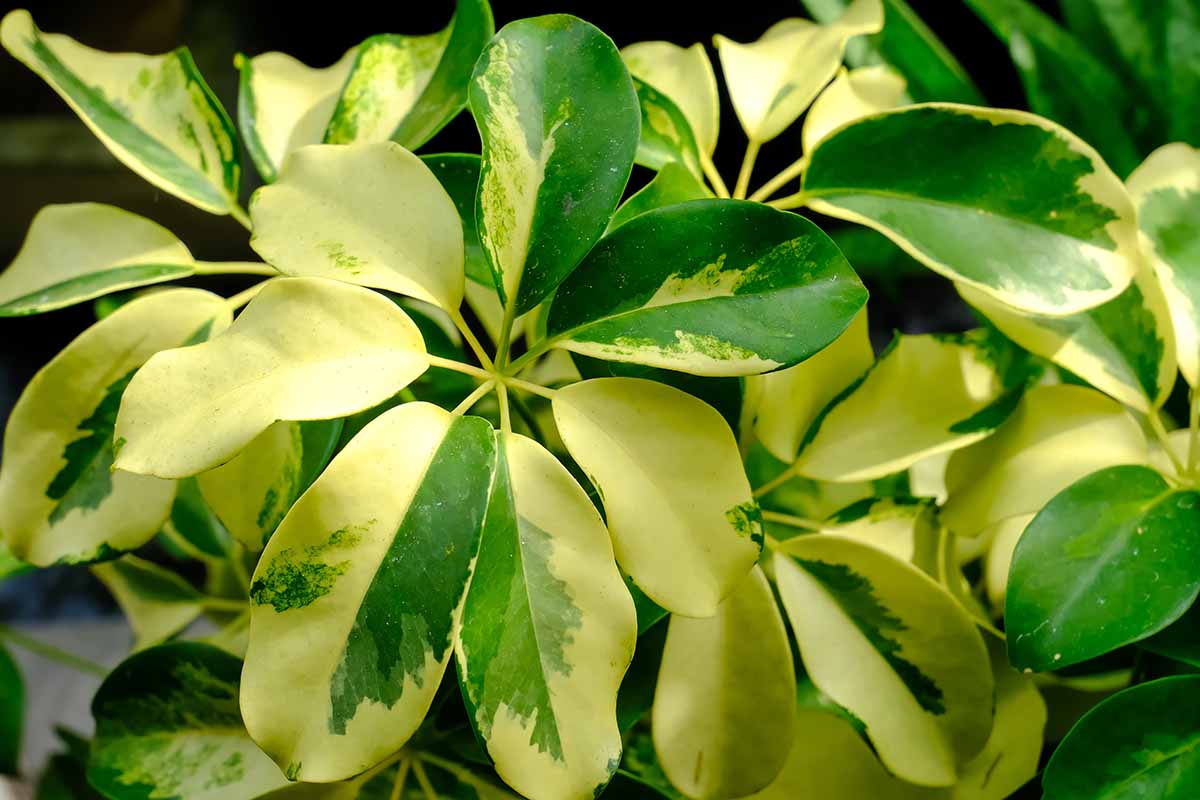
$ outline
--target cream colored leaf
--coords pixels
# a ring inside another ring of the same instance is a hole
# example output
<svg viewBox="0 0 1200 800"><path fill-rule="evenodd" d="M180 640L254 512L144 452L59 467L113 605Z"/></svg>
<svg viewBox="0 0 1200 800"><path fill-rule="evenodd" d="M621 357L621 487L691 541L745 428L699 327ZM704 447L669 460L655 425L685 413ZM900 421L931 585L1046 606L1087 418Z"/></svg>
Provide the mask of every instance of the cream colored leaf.
<svg viewBox="0 0 1200 800"><path fill-rule="evenodd" d="M1053 496L1082 477L1108 466L1147 463L1147 444L1139 426L1118 403L1091 389L1071 385L1038 386L1028 391L1009 420L989 439L952 455L946 473L948 499L941 513L942 522L959 536L974 536L1003 519L1038 512Z"/></svg>
<svg viewBox="0 0 1200 800"><path fill-rule="evenodd" d="M629 45L621 50L621 55L632 75L644 81L673 100L687 119L703 155L711 156L718 140L720 110L717 83L711 62L703 45L698 43L686 48L664 41L647 41Z"/></svg>
<svg viewBox="0 0 1200 800"><path fill-rule="evenodd" d="M134 633L133 651L137 651L161 643L191 624L204 610L203 595L178 575L153 563L128 554L117 560L92 566L92 572L109 590L120 607Z"/></svg>
<svg viewBox="0 0 1200 800"><path fill-rule="evenodd" d="M15 259L0 276L0 316L11 316L49 311L120 290L186 277L193 273L193 260L186 246L170 232L147 219L115 207L96 202L45 206L34 218L25 240Z"/></svg>
<svg viewBox="0 0 1200 800"><path fill-rule="evenodd" d="M774 457L785 462L793 461L809 427L826 405L870 368L875 359L868 335L867 314L865 306L838 339L815 355L795 366L774 372L746 377L743 414L749 414L757 438Z"/></svg>
<svg viewBox="0 0 1200 800"><path fill-rule="evenodd" d="M999 380L984 351L969 343L932 335L900 336L857 387L819 420L815 435L800 453L795 468L800 475L821 480L856 481L876 479L907 468L927 457L967 446L987 436L1003 417L1004 398Z"/></svg>
<svg viewBox="0 0 1200 800"><path fill-rule="evenodd" d="M996 524L982 536L990 538L985 557L985 586L989 602L998 615L1003 612L1009 573L1016 546L1025 529L1035 514L1022 514L1004 519Z"/></svg>
<svg viewBox="0 0 1200 800"><path fill-rule="evenodd" d="M439 305L445 310L457 310L462 300L465 280L463 232L456 208L435 176L421 160L395 143L356 145L318 145L304 148L289 156L276 182L257 191L249 207L255 230L250 244L263 258L286 274L323 277L392 291Z"/></svg>
<svg viewBox="0 0 1200 800"><path fill-rule="evenodd" d="M836 73L841 64L846 42L856 35L878 32L883 26L883 7L880 0L855 0L841 17L830 25L821 25L805 19L786 19L774 25L755 43L741 44L722 36L715 38L731 99L742 126L751 141L764 142L774 139L797 119Z"/></svg>
<svg viewBox="0 0 1200 800"><path fill-rule="evenodd" d="M1129 177L1126 184L1138 210L1139 225L1144 237L1145 246L1166 296L1174 328L1179 364L1186 380L1194 387L1200 384L1200 236L1197 230L1197 216L1200 212L1200 150L1183 143L1172 143L1155 150Z"/></svg>
<svg viewBox="0 0 1200 800"><path fill-rule="evenodd" d="M971 618L945 589L917 569L868 546L837 535L801 536L787 541L773 562L779 589L810 679L822 691L865 723L866 733L884 765L897 776L922 785L949 786L956 782L960 767L983 749L992 726L992 696L994 685L986 647Z"/></svg>
<svg viewBox="0 0 1200 800"><path fill-rule="evenodd" d="M197 474L227 461L277 420L328 419L355 413L383 402L424 372L429 365L419 330L397 305L375 292L322 278L284 278L270 281L224 334L203 345L165 352L149 361L128 386L116 423L117 468L145 475L181 477Z"/></svg>
<svg viewBox="0 0 1200 800"><path fill-rule="evenodd" d="M239 105L239 122L248 150L265 182L273 182L288 153L308 145L321 143L347 77L355 61L358 47L349 49L336 63L324 68L312 68L284 53L269 52L238 62L241 73Z"/></svg>
<svg viewBox="0 0 1200 800"><path fill-rule="evenodd" d="M625 378L600 378L572 384L557 391L553 401L554 416L565 445L599 490L604 504L618 562L648 596L664 608L688 616L704 617L714 615L721 600L735 589L757 559L762 539L760 514L744 472L734 437L721 415L705 403L676 388L648 380Z"/></svg>
<svg viewBox="0 0 1200 800"><path fill-rule="evenodd" d="M910 102L904 77L889 66L877 65L847 71L843 69L813 102L805 118L802 130L803 148L806 153L812 151L820 140L834 130L852 121L874 113L898 107Z"/></svg>
<svg viewBox="0 0 1200 800"><path fill-rule="evenodd" d="M140 546L155 534L170 513L176 483L110 469L114 458L113 422L121 396L134 373L156 352L205 338L229 325L230 313L221 297L196 289L174 289L135 299L86 330L36 374L19 397L6 426L0 484L0 531L13 554L40 567L57 562L88 561Z"/></svg>
<svg viewBox="0 0 1200 800"><path fill-rule="evenodd" d="M671 618L655 693L652 723L654 743L661 766L673 785L692 798L737 798L764 788L778 775L790 751L794 730L795 674L786 630L769 583L757 565L719 606L715 617L697 619L675 616Z"/></svg>

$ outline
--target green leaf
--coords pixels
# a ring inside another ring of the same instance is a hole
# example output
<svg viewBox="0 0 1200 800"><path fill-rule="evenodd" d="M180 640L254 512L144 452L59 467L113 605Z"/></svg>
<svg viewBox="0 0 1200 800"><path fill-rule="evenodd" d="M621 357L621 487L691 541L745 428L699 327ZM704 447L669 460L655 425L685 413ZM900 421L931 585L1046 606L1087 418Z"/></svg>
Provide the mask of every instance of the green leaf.
<svg viewBox="0 0 1200 800"><path fill-rule="evenodd" d="M49 758L38 779L34 796L35 800L104 800L106 799L88 784L86 774L90 744L64 728L57 728L56 732L64 748Z"/></svg>
<svg viewBox="0 0 1200 800"><path fill-rule="evenodd" d="M721 600L733 591L756 561L763 541L760 512L752 497L731 429L713 408L679 389L652 381L629 378L601 378L579 382L557 390L552 404L559 435L602 497L617 559L639 588L662 607L679 614L702 617L714 615Z"/></svg>
<svg viewBox="0 0 1200 800"><path fill-rule="evenodd" d="M162 643L192 623L204 610L204 596L180 576L149 561L131 555L127 555L117 560L93 566L91 571L110 591L132 628L135 639L132 648L134 652Z"/></svg>
<svg viewBox="0 0 1200 800"><path fill-rule="evenodd" d="M401 748L423 722L450 657L486 511L496 455L492 426L479 417L457 417L428 403L409 403L383 414L361 431L299 500L263 552L251 584L251 628L242 688L242 709L252 737L293 779L322 782L349 778Z"/></svg>
<svg viewBox="0 0 1200 800"><path fill-rule="evenodd" d="M371 37L361 45L326 130L324 142L336 144L390 139L411 150L417 149L454 118L466 104L467 85L477 58L495 32L491 9L487 0L459 0L454 17L446 29L428 36L383 35Z"/></svg>
<svg viewBox="0 0 1200 800"><path fill-rule="evenodd" d="M698 144L684 113L670 98L645 82L634 79L642 116L641 131L636 157L636 163L657 170L670 163L679 163L700 181L704 180Z"/></svg>
<svg viewBox="0 0 1200 800"><path fill-rule="evenodd" d="M613 561L612 549L604 524L582 488L552 454L532 440L516 434L500 434L501 451L473 579L464 605L462 630L455 646L458 672L469 714L500 776L517 791L535 800L589 800L608 782L620 761L621 739L616 720L616 692L633 654L637 628L635 609Z"/></svg>
<svg viewBox="0 0 1200 800"><path fill-rule="evenodd" d="M1168 305L1173 326L1180 371L1192 387L1200 385L1200 233L1194 221L1200 217L1200 151L1181 142L1164 146L1153 152L1129 177L1127 186L1137 208L1139 225L1148 242L1147 250Z"/></svg>
<svg viewBox="0 0 1200 800"><path fill-rule="evenodd" d="M546 297L574 268L602 234L628 180L639 139L641 115L632 82L611 39L589 24L569 15L553 15L511 22L492 40L478 61L469 91L471 108L482 139L483 158L476 214L480 236L504 304L515 315L529 311Z"/></svg>
<svg viewBox="0 0 1200 800"><path fill-rule="evenodd" d="M886 63L897 69L907 81L909 93L916 102L941 101L975 104L982 104L984 99L966 71L939 39L904 0L883 0L884 21L882 30L876 34L851 40L846 49L846 62L857 67ZM844 12L850 0L801 0L816 20L829 24Z"/></svg>
<svg viewBox="0 0 1200 800"><path fill-rule="evenodd" d="M790 751L794 730L795 675L787 632L770 585L761 569L757 565L721 603L715 616L700 619L672 616L655 694L652 725L655 748L663 768L673 785L690 797L742 797L764 788L779 774Z"/></svg>
<svg viewBox="0 0 1200 800"><path fill-rule="evenodd" d="M813 210L875 228L934 271L976 288L1023 311L1053 315L1072 314L1112 299L1128 285L1140 260L1134 208L1118 179L1090 146L1056 124L1024 112L932 104L882 113L857 121L825 138L813 153L802 187ZM904 153L900 159L864 157L869 153Z"/></svg>
<svg viewBox="0 0 1200 800"><path fill-rule="evenodd" d="M546 330L555 345L584 355L661 367L701 375L745 375L766 372L804 360L839 337L866 301L867 293L832 241L813 224L802 217L745 201L699 200L641 214L600 241L555 295Z"/></svg>
<svg viewBox="0 0 1200 800"><path fill-rule="evenodd" d="M111 800L143 800L150 797L186 797L192 800L218 800L231 797L252 797L286 784L285 777L246 735L238 708L238 684L242 661L214 647L190 642L167 644L138 653L119 665L100 686L91 705L97 728L88 768L88 781Z"/></svg>
<svg viewBox="0 0 1200 800"><path fill-rule="evenodd" d="M1200 676L1191 675L1160 679L1127 689L1104 700L1080 719L1052 755L1043 775L1042 784L1047 800L1092 800L1096 798L1154 798L1158 800L1189 800L1200 790Z"/></svg>
<svg viewBox="0 0 1200 800"><path fill-rule="evenodd" d="M204 554L216 558L224 558L229 555L231 541L229 533L204 498L196 477L180 480L169 519L164 528L175 534Z"/></svg>
<svg viewBox="0 0 1200 800"><path fill-rule="evenodd" d="M716 78L704 44L696 43L686 48L665 41L651 41L632 44L621 50L621 55L631 74L669 98L683 114L704 159L712 155L718 139L720 108Z"/></svg>
<svg viewBox="0 0 1200 800"><path fill-rule="evenodd" d="M455 206L429 168L419 158L392 142L346 146L317 145L299 150L288 159L276 182L256 192L249 207L255 229L250 244L266 261L288 275L322 277L390 291L424 300L449 311L458 309L463 297L464 265L463 232Z"/></svg>
<svg viewBox="0 0 1200 800"><path fill-rule="evenodd" d="M231 460L216 468L200 474L196 479L203 497L230 533L252 552L260 551L296 500L319 475L332 456L341 434L342 420L305 422L277 422L261 433Z"/></svg>
<svg viewBox="0 0 1200 800"><path fill-rule="evenodd" d="M1115 466L1084 477L1054 497L1029 524L1017 545L1008 581L1005 609L1010 658L1017 668L1049 671L1093 658L1161 630L1183 614L1200 593L1200 578L1190 566L1200 548L1200 491L1173 490L1162 476L1146 466Z"/></svg>
<svg viewBox="0 0 1200 800"><path fill-rule="evenodd" d="M884 766L900 778L927 786L951 786L958 778L959 768L982 750L992 728L993 675L984 643L971 618L948 592L920 571L867 545L833 534L800 536L784 543L774 560L776 580L806 668L815 686L866 724L866 733Z"/></svg>
<svg viewBox="0 0 1200 800"><path fill-rule="evenodd" d="M931 335L911 336L900 335L869 371L822 410L810 428L795 465L797 473L811 478L844 482L877 479L908 468L926 457L963 448L986 437L1008 417L1020 397L1020 390L1005 390L988 351L970 338Z"/></svg>
<svg viewBox="0 0 1200 800"><path fill-rule="evenodd" d="M840 336L831 344L805 361L787 369L745 378L745 399L743 412L758 439L771 455L783 462L793 462L810 426L817 419L824 408L864 374L875 361L869 338L867 311L864 307Z"/></svg>
<svg viewBox="0 0 1200 800"><path fill-rule="evenodd" d="M714 37L731 99L741 124L751 142L767 142L778 136L802 114L824 86L833 78L841 64L847 42L856 35L878 32L883 24L883 7L880 0L853 0L844 13L827 25L821 25L805 19L794 18L775 23L759 40L744 45L722 36Z"/></svg>
<svg viewBox="0 0 1200 800"><path fill-rule="evenodd" d="M160 189L213 214L238 213L238 192L241 174L238 141L230 119L197 70L189 51L183 47L164 55L150 56L133 53L107 53L89 48L62 34L42 34L25 9L10 12L0 24L0 41L9 52L45 80L59 94L118 160Z"/></svg>
<svg viewBox="0 0 1200 800"><path fill-rule="evenodd" d="M144 218L112 206L95 203L47 205L35 216L18 256L0 276L0 317L42 313L75 304L109 293L186 277L193 273L193 260L186 246L167 230Z"/></svg>
<svg viewBox="0 0 1200 800"><path fill-rule="evenodd" d="M158 531L170 512L175 492L175 483L114 470L114 424L122 395L134 374L155 352L201 340L229 325L230 313L221 297L195 289L173 289L134 300L86 330L34 376L18 400L9 419L4 440L3 467L0 471L0 529L14 556L38 566L103 559L142 545Z"/></svg>
<svg viewBox="0 0 1200 800"><path fill-rule="evenodd" d="M1150 652L1179 661L1194 667L1200 667L1200 606L1194 603L1185 613L1161 631L1137 643L1139 647Z"/></svg>
<svg viewBox="0 0 1200 800"><path fill-rule="evenodd" d="M0 644L0 774L17 776L25 708L25 691L20 671L8 651Z"/></svg>
<svg viewBox="0 0 1200 800"><path fill-rule="evenodd" d="M150 360L132 381L123 398L116 424L116 437L124 442L115 460L116 468L144 475L186 478L228 461L275 421L327 419L348 415L383 402L420 375L429 366L417 326L390 300L364 288L318 278L287 278L271 280L226 332L203 345L165 352Z"/></svg>
<svg viewBox="0 0 1200 800"><path fill-rule="evenodd" d="M705 185L683 166L673 162L665 164L648 184L624 202L614 214L610 222L609 232L645 213L667 206L694 200L711 198L712 194Z"/></svg>
<svg viewBox="0 0 1200 800"><path fill-rule="evenodd" d="M945 482L949 497L941 512L941 521L959 536L977 536L1003 520L1037 512L1058 492L1092 472L1119 464L1144 463L1148 460L1147 444L1139 426L1120 404L1089 388L1070 385L1035 386L1026 392L1010 419L991 437L954 454L947 465Z"/></svg>
<svg viewBox="0 0 1200 800"><path fill-rule="evenodd" d="M1065 316L1030 314L997 301L983 292L961 284L957 288L963 298L1018 345L1074 373L1121 402L1145 413L1151 413L1166 401L1174 385L1177 372L1175 338L1167 299L1159 283L1148 268L1142 266L1127 288L1114 299L1085 311Z"/></svg>
<svg viewBox="0 0 1200 800"><path fill-rule="evenodd" d="M422 156L422 160L438 180L454 204L459 216L463 232L466 277L483 286L493 288L494 284L489 264L481 244L475 218L475 200L479 182L481 163L481 156L470 154L438 154Z"/></svg>

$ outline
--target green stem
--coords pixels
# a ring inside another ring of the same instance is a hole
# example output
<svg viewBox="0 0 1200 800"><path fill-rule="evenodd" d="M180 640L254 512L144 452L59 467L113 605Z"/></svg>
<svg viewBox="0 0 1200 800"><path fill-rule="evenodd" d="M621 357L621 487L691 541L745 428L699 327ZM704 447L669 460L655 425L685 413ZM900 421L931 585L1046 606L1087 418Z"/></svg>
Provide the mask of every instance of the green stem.
<svg viewBox="0 0 1200 800"><path fill-rule="evenodd" d="M161 531L164 537L190 558L205 563L215 560L214 556L203 552L184 537L170 520L164 523Z"/></svg>
<svg viewBox="0 0 1200 800"><path fill-rule="evenodd" d="M458 329L464 340L484 368L490 371L494 370L494 363L467 324L460 311L456 309L449 313L450 318Z"/></svg>
<svg viewBox="0 0 1200 800"><path fill-rule="evenodd" d="M821 530L824 526L820 523L806 518L782 513L765 510L761 512L763 520L786 525L797 528L815 531Z"/></svg>
<svg viewBox="0 0 1200 800"><path fill-rule="evenodd" d="M541 340L518 358L509 364L505 370L505 375L514 376L518 374L535 359L549 350L557 339L549 337Z"/></svg>
<svg viewBox="0 0 1200 800"><path fill-rule="evenodd" d="M257 295L269 283L269 279L256 284L243 291L232 296L225 301L227 306L232 310L236 310L252 301Z"/></svg>
<svg viewBox="0 0 1200 800"><path fill-rule="evenodd" d="M412 762L412 769L419 785L427 800L439 800L439 796L430 781L420 761L414 759Z"/></svg>
<svg viewBox="0 0 1200 800"><path fill-rule="evenodd" d="M732 196L735 199L745 199L749 187L749 183L758 154L761 146L760 142L754 139L750 139L747 146L742 164Z"/></svg>
<svg viewBox="0 0 1200 800"><path fill-rule="evenodd" d="M808 196L803 190L796 193L777 200L767 201L767 205L780 210L790 210L804 206L808 201Z"/></svg>
<svg viewBox="0 0 1200 800"><path fill-rule="evenodd" d="M464 414L485 396L495 387L495 380L490 380L484 382L466 397L452 412L453 415L458 416Z"/></svg>
<svg viewBox="0 0 1200 800"><path fill-rule="evenodd" d="M66 651L40 641L6 625L0 624L0 641L6 641L13 645L46 659L63 665L84 673L104 677L108 675L109 670L101 665Z"/></svg>
<svg viewBox="0 0 1200 800"><path fill-rule="evenodd" d="M232 217L248 231L253 231L253 225L248 213L235 203L230 205L230 216Z"/></svg>
<svg viewBox="0 0 1200 800"><path fill-rule="evenodd" d="M552 389L527 381L512 376L507 376L504 380L509 386L552 400L557 390Z"/></svg>
<svg viewBox="0 0 1200 800"><path fill-rule="evenodd" d="M511 433L512 428L507 387L505 383L499 382L497 386L500 411L501 425L501 431L504 433Z"/></svg>
<svg viewBox="0 0 1200 800"><path fill-rule="evenodd" d="M545 444L546 438L543 430L530 410L523 401L514 394L509 397L511 404L528 428L535 439L540 443Z"/></svg>
<svg viewBox="0 0 1200 800"><path fill-rule="evenodd" d="M431 365L473 376L482 380L494 380L494 375L492 372L482 369L451 359L444 358L428 354L427 359Z"/></svg>
<svg viewBox="0 0 1200 800"><path fill-rule="evenodd" d="M809 155L806 154L794 162L750 195L749 200L759 202L766 201L787 183L803 174L809 164Z"/></svg>
<svg viewBox="0 0 1200 800"><path fill-rule="evenodd" d="M277 276L281 273L265 263L245 262L211 262L197 261L192 264L196 275L244 275Z"/></svg>
<svg viewBox="0 0 1200 800"><path fill-rule="evenodd" d="M512 330L516 317L515 308L516 298L515 294L519 286L514 286L513 295L504 306L501 327L496 341L497 347L495 366L498 371L503 369L510 359L511 351Z"/></svg>
<svg viewBox="0 0 1200 800"><path fill-rule="evenodd" d="M709 155L701 151L700 160L702 169L716 193L717 197L727 199L730 197L730 193L723 179L715 167Z"/></svg>
<svg viewBox="0 0 1200 800"><path fill-rule="evenodd" d="M208 609L217 611L242 612L246 610L246 601L227 598L213 597L209 596L202 599L202 604Z"/></svg>
<svg viewBox="0 0 1200 800"><path fill-rule="evenodd" d="M389 800L399 800L403 793L404 788L407 782L407 778L412 762L410 759L402 759L399 763L396 777Z"/></svg>
<svg viewBox="0 0 1200 800"><path fill-rule="evenodd" d="M769 493L793 478L796 473L796 467L794 463L770 480L753 490L753 497L760 497Z"/></svg>
<svg viewBox="0 0 1200 800"><path fill-rule="evenodd" d="M246 568L244 560L244 555L245 547L239 542L235 540L232 544L228 561L235 578L244 591L249 594L251 584L251 580Z"/></svg>
<svg viewBox="0 0 1200 800"><path fill-rule="evenodd" d="M1148 417L1150 427L1158 442L1169 458L1177 474L1182 477L1188 474L1180 460L1171 447L1167 433L1157 412L1152 410Z"/></svg>

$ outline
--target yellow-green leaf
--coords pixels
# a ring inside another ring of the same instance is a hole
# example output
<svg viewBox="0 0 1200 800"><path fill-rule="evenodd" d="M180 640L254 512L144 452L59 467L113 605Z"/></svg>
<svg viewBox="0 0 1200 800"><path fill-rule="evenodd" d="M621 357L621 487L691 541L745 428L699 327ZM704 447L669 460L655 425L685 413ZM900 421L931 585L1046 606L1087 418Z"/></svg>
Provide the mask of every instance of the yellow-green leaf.
<svg viewBox="0 0 1200 800"><path fill-rule="evenodd" d="M107 53L89 48L64 35L41 33L26 10L11 11L0 24L0 41L7 50L46 81L117 158L156 187L214 214L235 212L241 173L238 142L230 119L197 70L189 51L184 47L156 57L133 53Z"/></svg>
<svg viewBox="0 0 1200 800"><path fill-rule="evenodd" d="M91 571L109 590L120 607L134 633L133 651L138 651L163 642L193 622L204 610L203 595L180 576L149 561L129 555L119 559L93 566Z"/></svg>
<svg viewBox="0 0 1200 800"><path fill-rule="evenodd" d="M969 340L931 335L899 336L856 388L835 402L818 421L810 442L802 448L795 468L801 475L822 480L855 481L876 479L904 469L931 455L961 448L986 437L1009 413L1016 397L1004 392L986 351Z"/></svg>
<svg viewBox="0 0 1200 800"><path fill-rule="evenodd" d="M720 110L717 83L713 69L704 46L698 43L686 48L664 41L647 41L633 44L621 49L621 55L630 73L669 97L681 110L689 123L701 152L707 157L713 153L718 139Z"/></svg>
<svg viewBox="0 0 1200 800"><path fill-rule="evenodd" d="M0 316L15 316L45 312L88 300L108 293L185 277L193 273L193 260L186 246L170 232L147 219L115 207L96 202L45 206L34 217L24 242L15 259L0 276Z"/></svg>
<svg viewBox="0 0 1200 800"><path fill-rule="evenodd" d="M751 141L764 142L774 139L797 119L836 73L842 62L846 41L857 35L878 32L883 26L883 8L880 0L856 0L842 16L830 25L821 25L805 19L794 18L775 23L756 43L740 44L720 35L715 39L732 102L742 126Z"/></svg>
<svg viewBox="0 0 1200 800"><path fill-rule="evenodd" d="M252 581L250 634L242 685L242 711L252 737L293 779L322 782L349 778L401 748L424 720L449 660L480 539L497 453L491 425L479 417L457 417L429 403L408 403L383 414L360 432L298 501L264 551Z"/></svg>
<svg viewBox="0 0 1200 800"><path fill-rule="evenodd" d="M1152 153L1128 178L1127 185L1137 207L1139 226L1147 241L1147 250L1165 294L1174 328L1179 365L1186 380L1194 387L1200 384L1200 234L1197 227L1200 216L1200 150L1183 143L1174 143L1162 147Z"/></svg>
<svg viewBox="0 0 1200 800"><path fill-rule="evenodd" d="M302 492L308 487L328 461L341 433L341 421L291 422L282 421L272 425L260 434L229 462L199 475L197 481L203 497L230 533L252 552L260 550Z"/></svg>
<svg viewBox="0 0 1200 800"><path fill-rule="evenodd" d="M514 789L533 800L590 800L609 781L621 758L621 739L616 716L617 689L633 655L637 629L635 608L613 560L612 547L599 515L581 486L551 453L528 437L505 433L500 440L500 456L473 578L463 610L462 629L456 645L456 663L468 710L499 775Z"/></svg>
<svg viewBox="0 0 1200 800"><path fill-rule="evenodd" d="M906 81L902 75L886 65L877 65L847 71L843 69L813 102L804 120L802 131L803 150L810 153L824 137L836 129L854 120L906 104L909 100Z"/></svg>
<svg viewBox="0 0 1200 800"><path fill-rule="evenodd" d="M230 313L221 297L196 289L174 289L133 300L85 331L35 375L16 403L6 428L0 483L0 531L15 556L37 565L94 560L138 547L153 536L169 514L175 493L175 483L112 469L114 454L114 422L122 395L135 372L156 352L203 339L229 325Z"/></svg>
<svg viewBox="0 0 1200 800"><path fill-rule="evenodd" d="M790 751L794 728L795 673L786 629L768 581L757 565L719 606L715 617L697 619L675 616L671 618L655 693L652 724L655 747L661 766L673 785L692 798L738 798L764 788L778 775Z"/></svg>
<svg viewBox="0 0 1200 800"><path fill-rule="evenodd" d="M312 68L284 53L270 52L249 58L239 57L240 83L238 102L238 124L249 153L264 181L273 182L288 153L301 147L321 143L344 84L355 61L358 48L352 48L333 64L324 68Z"/></svg>
<svg viewBox="0 0 1200 800"><path fill-rule="evenodd" d="M429 365L419 329L394 302L370 290L320 278L283 278L272 280L244 310L227 332L202 345L169 351L151 359L128 386L116 423L117 468L144 475L185 478L226 462L275 421L328 419L353 414L383 402L424 372Z"/></svg>
<svg viewBox="0 0 1200 800"><path fill-rule="evenodd" d="M1118 403L1091 389L1071 385L1038 386L1027 392L1008 421L989 439L954 454L947 465L946 482L949 497L941 514L942 522L959 536L974 536L1003 519L1038 512L1054 495L1084 476L1108 466L1146 463L1149 452L1140 427Z"/></svg>
<svg viewBox="0 0 1200 800"><path fill-rule="evenodd" d="M897 776L926 786L950 786L957 780L960 767L983 749L992 726L993 678L986 647L972 619L945 589L917 569L864 544L835 535L819 534L789 539L773 561L780 592L805 666L815 686L864 722L866 733L884 765Z"/></svg>
<svg viewBox="0 0 1200 800"><path fill-rule="evenodd" d="M874 357L868 334L867 312L864 306L847 329L833 343L798 365L771 373L746 377L743 414L748 416L758 439L775 458L787 462L793 461L809 427L828 404L871 367Z"/></svg>
<svg viewBox="0 0 1200 800"><path fill-rule="evenodd" d="M454 203L429 168L419 158L393 142L373 144L309 146L290 155L275 183L256 192L249 208L255 229L250 245L267 261L288 275L323 277L396 292L430 302L449 310L458 310L464 291L464 244L462 228Z"/></svg>
<svg viewBox="0 0 1200 800"><path fill-rule="evenodd" d="M557 391L552 405L559 432L569 451L596 486L603 501L618 561L642 591L664 608L683 615L701 617L714 615L721 600L734 590L757 560L762 540L761 514L753 499L732 432L718 411L683 391L659 382L629 378L599 378L573 384Z"/></svg>
<svg viewBox="0 0 1200 800"><path fill-rule="evenodd" d="M970 286L959 284L957 288L963 298L985 316L1008 337L1026 349L1069 370L1116 399L1145 413L1165 403L1175 382L1177 368L1174 335L1167 299L1149 267L1142 266L1126 289L1117 297L1099 306L1067 316L1038 315L1013 308Z"/></svg>

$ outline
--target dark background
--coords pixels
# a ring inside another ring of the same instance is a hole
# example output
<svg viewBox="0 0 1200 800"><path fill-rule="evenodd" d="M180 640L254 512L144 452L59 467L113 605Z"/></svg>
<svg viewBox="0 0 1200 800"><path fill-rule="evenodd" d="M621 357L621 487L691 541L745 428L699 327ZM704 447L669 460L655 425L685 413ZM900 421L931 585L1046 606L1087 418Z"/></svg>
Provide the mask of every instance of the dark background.
<svg viewBox="0 0 1200 800"><path fill-rule="evenodd" d="M236 112L237 74L232 64L235 53L286 52L313 66L326 66L369 35L385 32L420 34L442 29L452 14L453 0L418 3L342 2L307 12L303 3L224 0L107 0L100 2L33 0L26 4L41 30L67 34L90 46L112 51L160 52L188 44L201 71L233 116ZM0 51L0 268L15 256L32 217L42 205L90 200L110 203L147 216L175 232L198 258L209 260L259 260L248 248L246 232L232 219L204 213L154 188L114 160L52 90L8 54ZM742 0L736 3L566 0L492 0L498 27L517 18L557 12L573 13L599 26L621 46L637 41L663 39L686 45L720 34L750 42L781 18L807 15L798 0ZM920 268L897 275L870 274L857 263L872 293L870 309L874 337L885 342L893 328L911 333L968 328L973 321L947 282ZM951 49L974 78L992 106L1024 107L1023 94L1006 49L960 0L908 0L917 12ZM0 425L31 375L95 319L90 303L34 317L0 320ZM0 592L0 616L52 616L95 607L96 597L79 597L78 591ZM740 164L746 141L724 97L722 135L714 161L731 186ZM788 132L763 148L752 188L776 173L800 155L798 136ZM478 139L471 116L463 113L422 151L477 151ZM220 291L243 288L244 279L208 279L204 285ZM259 182L247 158L242 188L246 196ZM0 14L15 7L0 3ZM1055 2L1041 2L1052 13Z"/></svg>

